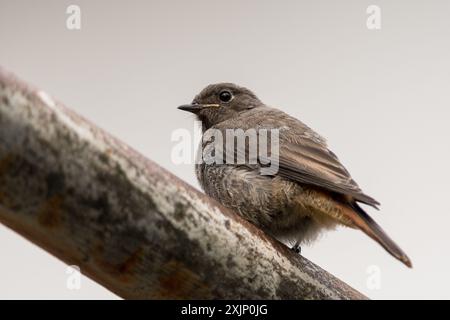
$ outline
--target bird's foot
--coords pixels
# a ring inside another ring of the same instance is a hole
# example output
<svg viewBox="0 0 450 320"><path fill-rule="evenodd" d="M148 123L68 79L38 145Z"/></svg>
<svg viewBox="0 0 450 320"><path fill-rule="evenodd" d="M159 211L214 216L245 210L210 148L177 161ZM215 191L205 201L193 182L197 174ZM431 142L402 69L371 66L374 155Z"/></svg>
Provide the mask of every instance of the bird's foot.
<svg viewBox="0 0 450 320"><path fill-rule="evenodd" d="M290 249L292 250L296 253L301 255L301 247L299 243L297 243Z"/></svg>

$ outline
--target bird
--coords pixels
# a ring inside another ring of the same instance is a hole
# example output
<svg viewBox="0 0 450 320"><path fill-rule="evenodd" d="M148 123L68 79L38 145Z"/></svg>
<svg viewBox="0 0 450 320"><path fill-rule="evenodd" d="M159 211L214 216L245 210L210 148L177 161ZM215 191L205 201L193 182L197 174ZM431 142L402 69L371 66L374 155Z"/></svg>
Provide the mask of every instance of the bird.
<svg viewBox="0 0 450 320"><path fill-rule="evenodd" d="M368 214L361 205L368 205L378 210L379 202L364 193L338 158L329 148L326 140L301 121L277 108L267 106L250 90L232 83L218 83L209 85L196 95L191 103L179 106L178 109L193 113L201 123L203 136L199 150L205 150L220 139L211 139L211 132L218 132L226 136L226 130L255 130L258 134L263 129L268 131L276 129L278 133L277 170L270 174L261 174L261 169L268 164L260 159L249 163L248 142L243 148L235 146L231 149L222 142L222 149L216 152L231 152L234 160L238 154L246 154L245 163L227 162L196 161L195 172L200 185L206 194L252 223L265 232L279 240L292 245L291 249L299 253L303 244L315 241L322 232L344 226L360 230L377 242L389 253L408 267L412 269L412 262L402 250ZM202 156L202 152L198 152L197 156Z"/></svg>

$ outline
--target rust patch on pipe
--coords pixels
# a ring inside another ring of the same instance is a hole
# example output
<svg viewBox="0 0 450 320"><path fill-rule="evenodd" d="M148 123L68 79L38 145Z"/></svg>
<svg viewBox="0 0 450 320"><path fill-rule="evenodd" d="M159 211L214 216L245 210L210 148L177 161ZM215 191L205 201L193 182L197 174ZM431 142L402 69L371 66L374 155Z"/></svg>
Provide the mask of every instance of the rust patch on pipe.
<svg viewBox="0 0 450 320"><path fill-rule="evenodd" d="M62 206L63 200L61 195L55 195L48 199L43 205L42 209L38 211L38 216L37 220L41 226L49 228L54 228L60 225L61 221L62 210Z"/></svg>
<svg viewBox="0 0 450 320"><path fill-rule="evenodd" d="M2 204L6 205L7 199L7 197L5 193L0 190L0 204Z"/></svg>
<svg viewBox="0 0 450 320"><path fill-rule="evenodd" d="M157 293L157 298L186 299L198 296L204 297L205 298L211 296L209 288L201 281L199 276L188 268L181 262L172 260L162 267L163 270L168 270L158 278L159 282L159 290Z"/></svg>
<svg viewBox="0 0 450 320"><path fill-rule="evenodd" d="M133 275L134 271L139 264L143 255L144 251L142 247L141 247L136 250L122 263L118 265L117 269L120 274L121 279L125 281L129 280L128 278Z"/></svg>
<svg viewBox="0 0 450 320"><path fill-rule="evenodd" d="M7 154L7 155L0 159L0 176L1 178L4 174L4 173L8 172L9 169L12 163L13 163L14 157L12 154Z"/></svg>
<svg viewBox="0 0 450 320"><path fill-rule="evenodd" d="M103 244L98 244L94 249L93 256L97 265L103 270L109 274L113 276L122 282L129 282L135 279L135 276L138 268L141 264L144 251L143 247L139 247L135 250L122 262L118 263L114 263L107 261L104 257L104 248Z"/></svg>
<svg viewBox="0 0 450 320"><path fill-rule="evenodd" d="M10 154L8 154L0 159L0 199L0 204L4 205L6 207L10 207L11 205L11 201L9 197L6 192L8 190L1 190L3 188L4 188L3 184L4 182L2 178L4 178L8 173L14 161L14 155Z"/></svg>

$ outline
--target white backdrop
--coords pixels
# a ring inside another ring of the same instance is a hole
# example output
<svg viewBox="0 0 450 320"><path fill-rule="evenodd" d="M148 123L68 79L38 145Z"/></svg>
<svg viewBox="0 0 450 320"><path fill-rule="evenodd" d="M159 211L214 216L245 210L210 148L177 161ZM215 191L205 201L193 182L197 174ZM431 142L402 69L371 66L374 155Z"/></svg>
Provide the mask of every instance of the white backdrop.
<svg viewBox="0 0 450 320"><path fill-rule="evenodd" d="M302 248L305 256L371 298L450 298L447 273L450 268L448 225L450 221L448 205L449 192L450 134L450 43L449 1L287 1L99 1L24 1L0 0L0 64L43 89L180 177L198 187L192 165L175 165L170 161L171 132L178 128L193 128L194 117L175 108L188 101L208 83L228 81L249 87L264 101L297 117L328 138L329 143L363 189L382 203L380 212L369 209L370 213L408 254L415 267L410 271L359 231L342 229L326 234L316 244ZM83 277L80 290L68 290L65 264L0 225L0 298L116 298L113 294ZM81 8L81 30L68 30L66 8L73 3ZM377 4L381 10L381 30L369 30L366 25L368 5Z"/></svg>

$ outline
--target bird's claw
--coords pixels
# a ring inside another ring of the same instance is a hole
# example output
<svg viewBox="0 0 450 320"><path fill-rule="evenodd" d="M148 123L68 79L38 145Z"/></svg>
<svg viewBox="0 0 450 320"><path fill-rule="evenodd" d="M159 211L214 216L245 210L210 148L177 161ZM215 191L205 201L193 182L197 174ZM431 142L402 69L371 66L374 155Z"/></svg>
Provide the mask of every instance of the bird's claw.
<svg viewBox="0 0 450 320"><path fill-rule="evenodd" d="M296 253L301 255L301 246L297 243L290 249L292 250Z"/></svg>

